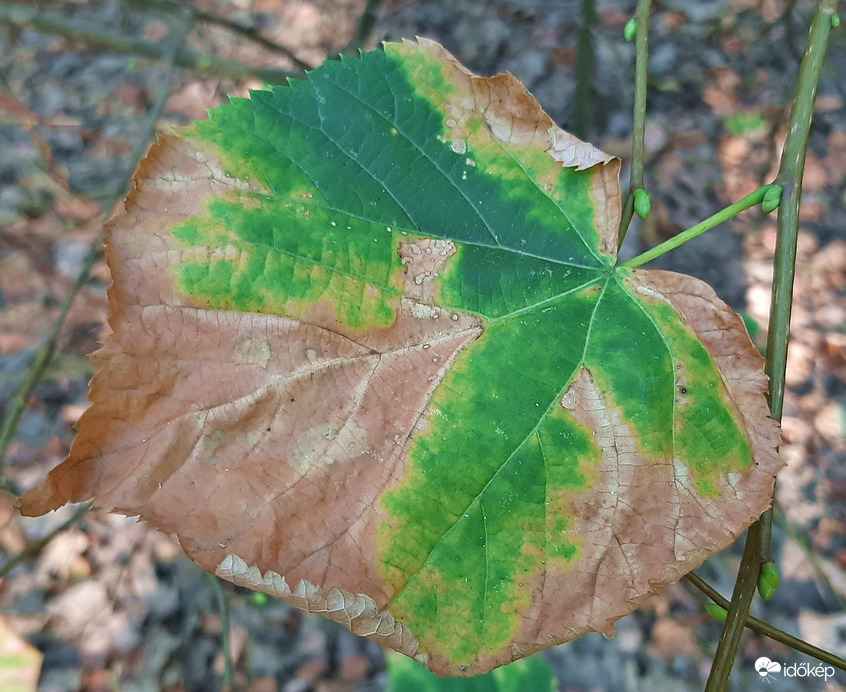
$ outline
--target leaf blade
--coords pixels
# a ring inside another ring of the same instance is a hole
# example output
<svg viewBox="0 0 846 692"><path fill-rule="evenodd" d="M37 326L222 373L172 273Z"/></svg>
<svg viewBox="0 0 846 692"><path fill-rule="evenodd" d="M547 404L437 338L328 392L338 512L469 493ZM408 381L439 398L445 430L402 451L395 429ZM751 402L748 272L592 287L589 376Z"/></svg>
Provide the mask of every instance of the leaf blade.
<svg viewBox="0 0 846 692"><path fill-rule="evenodd" d="M435 43L420 40L322 67L301 83L233 102L180 136L165 136L142 165L124 214L110 225L106 252L116 280L110 291L113 333L96 357L91 399L69 459L21 501L30 514L88 497L176 534L190 556L210 571L323 614L422 661L441 674L475 674L610 624L727 543L768 504L776 469L777 427L767 419L761 361L738 318L704 285L688 277L613 267L620 210L619 163L558 129L513 77L476 78Z"/></svg>

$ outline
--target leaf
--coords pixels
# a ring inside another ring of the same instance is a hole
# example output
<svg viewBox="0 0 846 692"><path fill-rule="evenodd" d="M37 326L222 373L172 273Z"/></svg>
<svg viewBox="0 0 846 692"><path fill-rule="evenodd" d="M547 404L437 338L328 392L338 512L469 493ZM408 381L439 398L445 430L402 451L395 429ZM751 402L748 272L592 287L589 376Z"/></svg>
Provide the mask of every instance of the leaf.
<svg viewBox="0 0 846 692"><path fill-rule="evenodd" d="M0 616L0 688L6 692L29 692L37 689L43 661L43 654L13 630L5 617Z"/></svg>
<svg viewBox="0 0 846 692"><path fill-rule="evenodd" d="M140 168L124 212L108 227L107 257L113 273L111 334L93 358L92 405L81 418L69 458L20 501L31 515L93 497L104 508L140 517L178 539L189 556L210 572L334 619L420 661L439 674L477 674L594 630L612 634L614 621L730 543L770 504L777 458L778 426L767 417L762 361L739 319L702 283L684 275L615 267L616 233L620 217L619 162L559 129L513 76L475 77L434 41L421 40L323 65L302 82L235 100L179 134L162 136Z"/></svg>
<svg viewBox="0 0 846 692"><path fill-rule="evenodd" d="M558 688L550 665L539 655L520 660L491 672L470 679L459 677L438 678L421 665L406 657L391 653L387 658L389 681L386 692L405 692L410 689L416 692L524 692L528 690L535 692L555 692Z"/></svg>

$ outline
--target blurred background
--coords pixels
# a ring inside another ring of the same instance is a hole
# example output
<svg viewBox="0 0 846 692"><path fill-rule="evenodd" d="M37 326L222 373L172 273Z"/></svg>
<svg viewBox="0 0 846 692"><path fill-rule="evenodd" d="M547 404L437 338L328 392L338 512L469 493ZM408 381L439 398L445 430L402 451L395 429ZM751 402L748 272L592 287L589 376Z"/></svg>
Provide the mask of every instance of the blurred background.
<svg viewBox="0 0 846 692"><path fill-rule="evenodd" d="M634 45L623 40L623 26L636 9L634 0L194 0L59 0L51 2L0 2L0 418L7 418L40 346L56 350L7 447L4 471L8 484L0 500L0 675L0 690L221 690L223 630L228 629L235 690L403 690L380 648L323 619L212 579L184 558L175 542L134 519L66 508L40 519L22 519L13 508L14 496L39 483L66 455L75 422L87 405L88 360L106 329L108 272L98 245L102 224L123 197L131 174L155 134L206 116L206 110L268 82L280 82L343 52L375 48L381 41L424 36L439 41L469 68L485 76L508 69L523 82L557 123L623 160L626 187L631 146ZM819 93L807 161L784 427L786 469L779 474L775 538L783 585L770 603L756 602L753 613L819 646L846 656L846 149L846 37L835 30ZM635 222L622 252L629 257L676 234L774 178L813 4L797 0L664 0L653 5L646 152L652 213L646 222ZM702 610L703 599L686 585L675 585L620 622L615 640L593 635L543 653L560 691L701 690L722 627ZM743 312L758 344L765 344L776 220L753 210L651 264L703 277L735 310ZM764 684L754 669L755 658L814 663L789 649L747 631L732 679L736 691ZM740 556L736 548L711 559L698 572L728 596ZM846 672L826 682L812 677L788 681L793 690L846 690ZM68 297L78 291L60 331L52 333Z"/></svg>

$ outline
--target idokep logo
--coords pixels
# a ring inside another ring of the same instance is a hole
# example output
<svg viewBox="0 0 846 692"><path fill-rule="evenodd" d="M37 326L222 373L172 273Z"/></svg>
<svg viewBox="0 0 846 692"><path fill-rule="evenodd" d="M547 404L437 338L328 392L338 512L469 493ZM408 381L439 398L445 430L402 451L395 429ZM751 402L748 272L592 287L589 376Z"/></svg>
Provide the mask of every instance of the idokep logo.
<svg viewBox="0 0 846 692"><path fill-rule="evenodd" d="M821 664L798 663L782 664L765 657L760 657L754 662L755 669L759 676L768 682L780 678L819 678L825 681L834 676L835 671L834 667Z"/></svg>
<svg viewBox="0 0 846 692"><path fill-rule="evenodd" d="M782 667L780 663L773 661L766 657L759 657L755 662L755 669L759 676L768 681L774 676L782 671Z"/></svg>

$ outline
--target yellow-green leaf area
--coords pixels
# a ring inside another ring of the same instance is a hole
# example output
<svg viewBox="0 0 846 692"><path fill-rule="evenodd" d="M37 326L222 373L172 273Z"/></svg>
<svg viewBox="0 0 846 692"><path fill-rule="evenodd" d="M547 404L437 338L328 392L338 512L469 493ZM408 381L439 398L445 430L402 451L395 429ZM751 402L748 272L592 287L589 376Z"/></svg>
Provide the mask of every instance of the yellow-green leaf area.
<svg viewBox="0 0 846 692"><path fill-rule="evenodd" d="M451 116L450 94L460 102L454 74L433 57L389 43L385 51L329 63L289 87L257 92L210 112L210 121L195 124L189 135L218 155L227 177L247 183L257 192L208 203L208 222L186 221L176 232L182 242L209 249L205 254L185 255L178 271L179 289L190 294L198 305L301 317L310 305L321 301L335 307L340 323L357 329L392 323L397 257L392 241L402 233L453 240L465 252L447 264L436 286L444 306L497 318L556 297L608 270L614 258L599 252L594 224L596 203L590 193L596 171L577 171L560 166L550 155L526 143L506 143L497 138L480 113L466 119L467 140L458 146ZM196 232L201 226L210 237L199 240ZM219 241L227 234L236 236L224 247ZM218 246L229 254L219 257Z"/></svg>
<svg viewBox="0 0 846 692"><path fill-rule="evenodd" d="M672 306L656 300L648 300L632 291L619 279L626 274L622 270L604 292L594 319L586 361L599 387L620 411L623 419L635 431L634 440L641 451L657 461L677 459L691 470L700 494L711 497L719 495L720 480L728 471L746 469L752 460L751 449L712 357ZM632 353L637 353L637 363L632 363Z"/></svg>
<svg viewBox="0 0 846 692"><path fill-rule="evenodd" d="M673 430L667 423L672 420L674 403L674 360L664 337L636 297L621 285L616 276L610 277L602 292L592 324L585 360L599 389L613 399L623 418L634 429L636 443L643 452L658 459L671 457L673 448Z"/></svg>
<svg viewBox="0 0 846 692"><path fill-rule="evenodd" d="M675 456L691 469L700 494L707 496L719 495L725 474L731 471L741 471L749 467L753 460L750 444L740 425L737 413L711 356L702 344L678 317L670 306L650 302L647 308L656 325L663 333L676 363L673 436Z"/></svg>
<svg viewBox="0 0 846 692"><path fill-rule="evenodd" d="M264 197L249 205L218 199L207 204L208 218L191 218L173 229L173 234L186 248L182 261L174 267L178 288L210 308L285 315L292 318L301 318L309 307L323 301L333 307L341 324L354 328L390 325L396 318L391 302L400 296L399 276L403 268L397 252L398 237L364 221L332 212L321 206L300 201Z"/></svg>
<svg viewBox="0 0 846 692"><path fill-rule="evenodd" d="M469 664L479 652L497 653L516 635L531 599L533 580L552 565L568 566L579 556L579 538L568 535L568 493L586 492L593 477L592 469L599 456L590 431L561 406L561 396L580 365L598 292L588 290L490 324L481 338L468 347L433 395L427 429L416 437L411 447L404 481L381 499L391 518L379 533L380 561L385 579L395 593L389 610L411 628L430 652L440 653L459 664Z"/></svg>

